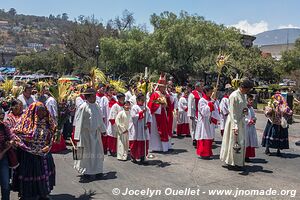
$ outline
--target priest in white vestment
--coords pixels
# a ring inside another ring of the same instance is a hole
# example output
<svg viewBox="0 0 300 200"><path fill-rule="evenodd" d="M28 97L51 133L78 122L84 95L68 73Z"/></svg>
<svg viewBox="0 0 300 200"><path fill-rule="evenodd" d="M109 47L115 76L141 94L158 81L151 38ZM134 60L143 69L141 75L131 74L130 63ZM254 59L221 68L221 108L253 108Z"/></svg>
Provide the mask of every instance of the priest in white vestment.
<svg viewBox="0 0 300 200"><path fill-rule="evenodd" d="M106 127L102 120L98 120L103 118L101 110L99 106L96 102L96 93L94 89L88 88L84 93L86 101L79 107L75 117L75 134L74 139L78 141L77 144L78 147L83 147L83 159L75 161L74 168L78 170L79 173L86 175L95 175L103 173L103 167L104 155L102 142L101 135L106 133Z"/></svg>
<svg viewBox="0 0 300 200"><path fill-rule="evenodd" d="M245 133L246 135L245 127L246 125L245 120L245 116L248 112L247 102L246 95L253 87L252 81L246 79L241 82L240 87L229 96L229 115L225 126L220 155L220 159L228 165L238 167L243 167L245 163ZM241 147L240 151L235 151L233 148L236 141Z"/></svg>

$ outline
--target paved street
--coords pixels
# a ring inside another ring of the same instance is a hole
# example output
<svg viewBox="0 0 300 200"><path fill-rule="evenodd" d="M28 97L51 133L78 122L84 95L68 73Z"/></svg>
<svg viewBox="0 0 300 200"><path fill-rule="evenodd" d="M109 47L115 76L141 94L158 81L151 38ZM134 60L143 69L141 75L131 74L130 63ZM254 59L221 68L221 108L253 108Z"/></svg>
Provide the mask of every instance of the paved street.
<svg viewBox="0 0 300 200"><path fill-rule="evenodd" d="M235 199L300 199L300 175L299 171L300 161L300 147L295 145L295 141L300 140L300 125L299 121L290 127L290 149L284 151L283 157L267 156L263 154L264 148L257 149L257 158L247 165L244 171L231 171L221 166L224 164L219 160L220 144L220 138L218 133L215 147L213 151L215 156L213 160L201 160L195 155L195 151L191 144L191 138L178 139L174 138L174 152L167 154L155 154L155 159L150 161L150 165L144 166L134 164L129 161L125 162L117 161L116 158L108 157L105 158L105 175L102 179L87 183L80 182L80 177L73 168L72 156L70 152L65 154L58 154L54 155L57 172L57 184L50 197L55 200L90 199L101 199L105 200L116 199L148 199L149 195L140 196L118 195L113 195L111 190L118 187L121 193L125 192L126 188L135 190L140 189L163 190L160 196L154 196L150 199L233 199L233 195L227 196L209 196L209 190L218 189L237 190L235 189L255 190L268 190L271 188L279 191L283 189L293 190L297 190L298 194L293 198L289 196L246 196L238 197ZM167 196L164 192L166 188L179 189L190 188L194 190L200 189L200 195L191 196ZM258 114L257 128L260 139L266 122L266 118L262 114ZM12 199L17 199L16 193L12 193ZM116 188L114 192L118 192Z"/></svg>

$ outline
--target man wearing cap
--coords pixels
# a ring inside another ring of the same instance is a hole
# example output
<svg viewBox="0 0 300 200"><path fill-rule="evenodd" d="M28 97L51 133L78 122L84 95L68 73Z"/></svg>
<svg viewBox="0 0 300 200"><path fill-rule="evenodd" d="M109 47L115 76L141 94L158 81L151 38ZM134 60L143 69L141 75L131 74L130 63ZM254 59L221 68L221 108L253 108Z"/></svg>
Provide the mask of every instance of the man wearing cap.
<svg viewBox="0 0 300 200"><path fill-rule="evenodd" d="M195 139L195 134L196 124L198 116L198 103L200 99L202 96L202 92L203 82L197 82L195 85L195 89L189 94L188 99L188 111L187 115L189 119L189 124L190 134L193 140L193 144L196 148L197 141Z"/></svg>
<svg viewBox="0 0 300 200"><path fill-rule="evenodd" d="M169 149L169 144L168 125L167 112L166 107L167 109L166 88L166 81L165 76L161 75L159 80L158 81L156 90L151 94L150 99L148 103L148 106L151 112L152 118L151 132L150 141L150 148L148 148L152 151L160 151L167 152Z"/></svg>
<svg viewBox="0 0 300 200"><path fill-rule="evenodd" d="M77 144L78 147L83 147L83 159L75 162L74 168L78 170L78 172L87 176L87 178L94 177L94 175L101 175L103 172L103 167L104 155L101 137L102 134L106 134L106 129L105 125L102 120L98 120L103 118L102 113L99 106L96 102L96 92L93 88L88 88L83 94L86 100L78 109L76 113L75 120L75 134L74 139L78 141Z"/></svg>

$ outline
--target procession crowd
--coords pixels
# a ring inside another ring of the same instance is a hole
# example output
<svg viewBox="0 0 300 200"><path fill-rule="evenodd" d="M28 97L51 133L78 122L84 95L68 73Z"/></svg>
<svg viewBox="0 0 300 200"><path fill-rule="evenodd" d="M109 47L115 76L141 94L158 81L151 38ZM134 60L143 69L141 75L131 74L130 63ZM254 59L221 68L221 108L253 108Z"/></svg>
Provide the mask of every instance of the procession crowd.
<svg viewBox="0 0 300 200"><path fill-rule="evenodd" d="M16 98L11 99L8 106L0 108L0 179L2 200L9 200L10 190L18 192L20 199L27 199L31 198L46 199L55 185L55 166L52 154L66 149L66 140L70 140L73 146L74 168L81 174L84 179L94 179L103 175L103 167L105 155L112 156L121 161L130 160L134 163L141 163L146 165L151 152L165 152L172 151L172 137L187 137L195 148L195 154L202 159L212 159L213 154L212 149L217 128L220 127L220 133L222 137L222 144L220 152L220 159L230 168L241 168L255 156L255 148L259 147L255 125L256 118L253 106L254 97L251 93L253 82L247 79L242 79L238 88L227 87L223 90L221 98L216 98L216 92L211 85L207 85L202 81L176 88L172 81L167 81L163 74L149 91L142 91L135 85L128 85L127 92L121 93L113 85L98 84L94 87L88 86L77 90L72 84L69 89L79 94L72 100L65 100L59 101L53 97L49 87L43 87L39 93L35 92L35 83L28 83L24 85L22 93ZM276 149L279 157L281 153L281 149L289 149L288 130L288 121L293 113L280 93L276 93L264 110L267 120L262 140L262 146L267 148L265 153L269 155L271 149Z"/></svg>

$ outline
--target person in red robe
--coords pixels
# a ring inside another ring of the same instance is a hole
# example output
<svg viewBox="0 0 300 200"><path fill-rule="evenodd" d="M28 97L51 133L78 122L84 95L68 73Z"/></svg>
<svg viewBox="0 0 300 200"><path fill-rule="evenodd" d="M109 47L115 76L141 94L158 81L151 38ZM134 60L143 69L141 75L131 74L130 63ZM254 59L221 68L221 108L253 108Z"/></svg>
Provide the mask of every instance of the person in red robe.
<svg viewBox="0 0 300 200"><path fill-rule="evenodd" d="M169 149L169 138L167 108L166 87L166 79L161 74L161 76L158 82L156 90L151 94L148 104L152 117L151 133L150 140L150 150L153 151L160 151L167 152Z"/></svg>

